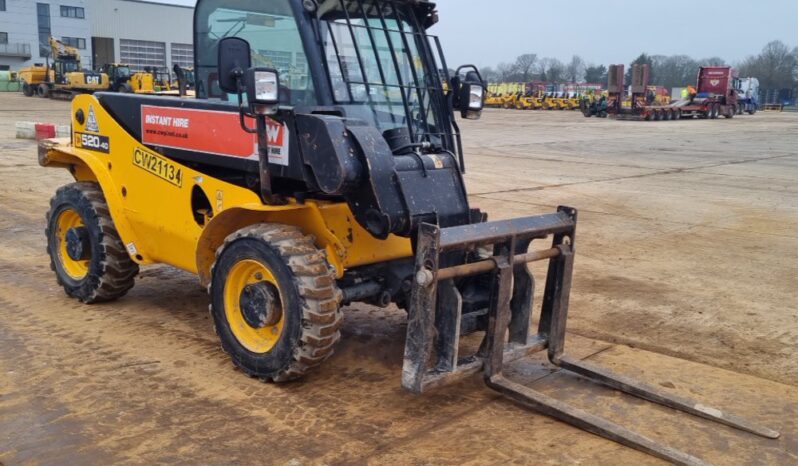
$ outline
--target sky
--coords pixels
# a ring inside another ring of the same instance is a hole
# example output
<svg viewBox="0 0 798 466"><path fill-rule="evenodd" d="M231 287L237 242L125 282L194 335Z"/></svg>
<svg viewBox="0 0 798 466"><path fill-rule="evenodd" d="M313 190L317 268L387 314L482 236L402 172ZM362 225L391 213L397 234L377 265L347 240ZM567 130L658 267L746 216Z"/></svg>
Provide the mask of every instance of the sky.
<svg viewBox="0 0 798 466"><path fill-rule="evenodd" d="M668 0L662 1L640 0L488 0L437 0L440 22L429 33L440 36L449 65L472 63L481 66L494 66L501 62L511 62L522 53L535 53L540 57L554 57L565 61L575 54L594 64L629 63L642 52L665 55L686 54L698 59L718 56L734 63L759 52L766 43L772 40L780 40L792 47L798 46L798 0ZM164 3L193 5L195 0L160 0Z"/></svg>

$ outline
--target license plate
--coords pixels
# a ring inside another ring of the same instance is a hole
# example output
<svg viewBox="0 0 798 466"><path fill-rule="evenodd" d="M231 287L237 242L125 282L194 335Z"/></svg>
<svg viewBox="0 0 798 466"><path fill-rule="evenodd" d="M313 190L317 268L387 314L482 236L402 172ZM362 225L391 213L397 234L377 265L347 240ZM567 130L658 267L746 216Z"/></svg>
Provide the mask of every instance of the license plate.
<svg viewBox="0 0 798 466"><path fill-rule="evenodd" d="M133 164L158 177L178 187L182 187L182 181L183 177L182 168L178 166L168 159L157 154L138 148L134 150L133 159Z"/></svg>

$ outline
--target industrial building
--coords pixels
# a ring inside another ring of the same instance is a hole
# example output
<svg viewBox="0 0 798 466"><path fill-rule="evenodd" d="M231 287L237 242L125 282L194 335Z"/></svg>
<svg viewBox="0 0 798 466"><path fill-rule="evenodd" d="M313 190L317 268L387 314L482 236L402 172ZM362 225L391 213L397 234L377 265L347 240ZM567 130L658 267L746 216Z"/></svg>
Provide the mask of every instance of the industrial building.
<svg viewBox="0 0 798 466"><path fill-rule="evenodd" d="M0 70L14 70L37 63L44 63L50 52L48 37L52 36L80 50L83 64L87 67L91 62L90 40L91 34L89 11L86 0L43 1L39 2L32 0L0 0Z"/></svg>
<svg viewBox="0 0 798 466"><path fill-rule="evenodd" d="M192 34L193 8L139 0L0 0L0 70L7 69L14 70L37 63L44 63L49 55L48 37L52 36L64 43L80 50L83 67L94 69L106 63L128 63L134 71L148 67L171 70L173 65L193 66L193 44Z"/></svg>

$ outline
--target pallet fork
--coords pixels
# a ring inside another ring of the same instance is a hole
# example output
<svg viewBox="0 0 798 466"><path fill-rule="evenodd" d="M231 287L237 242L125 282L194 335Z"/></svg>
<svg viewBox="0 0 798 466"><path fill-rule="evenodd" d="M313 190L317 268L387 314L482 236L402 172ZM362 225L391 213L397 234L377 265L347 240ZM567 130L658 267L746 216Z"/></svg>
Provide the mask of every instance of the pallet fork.
<svg viewBox="0 0 798 466"><path fill-rule="evenodd" d="M676 464L689 465L706 465L701 459L660 443L600 417L593 415L507 379L502 373L504 363L547 349L549 361L560 368L637 397L767 438L776 439L779 433L717 409L667 393L639 381L613 373L594 364L569 357L564 351L565 333L575 249L576 209L561 206L555 214L447 228L421 224L416 253L416 279L413 286L403 367L403 386L412 392L421 393L428 389L450 383L481 371L488 386L515 402L587 431ZM487 317L487 331L479 351L473 356L460 358L458 352L462 314L462 300L454 279L489 272L491 280L491 297ZM549 259L549 264L537 335L530 336L529 331L534 285L534 278L527 268L527 263ZM494 245L494 256L489 259L451 267L441 265L443 255L454 250L465 250L488 245ZM553 234L553 243L550 249L527 252L532 241L545 238Z"/></svg>

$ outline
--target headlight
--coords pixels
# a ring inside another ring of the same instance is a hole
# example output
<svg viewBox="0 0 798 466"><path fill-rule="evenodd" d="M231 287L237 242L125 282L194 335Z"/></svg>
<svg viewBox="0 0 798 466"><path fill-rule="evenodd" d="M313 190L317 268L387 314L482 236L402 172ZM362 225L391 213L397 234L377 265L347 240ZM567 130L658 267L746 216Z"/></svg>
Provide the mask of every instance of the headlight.
<svg viewBox="0 0 798 466"><path fill-rule="evenodd" d="M469 109L474 110L481 110L483 106L484 89L480 86L472 85L470 86L469 101Z"/></svg>
<svg viewBox="0 0 798 466"><path fill-rule="evenodd" d="M277 74L275 72L267 71L256 71L254 75L255 87L255 94L253 100L256 102L271 103L279 100L279 95Z"/></svg>
<svg viewBox="0 0 798 466"><path fill-rule="evenodd" d="M246 81L246 91L249 102L254 105L269 106L273 106L279 103L279 76L277 70L266 68L250 68L247 72Z"/></svg>

